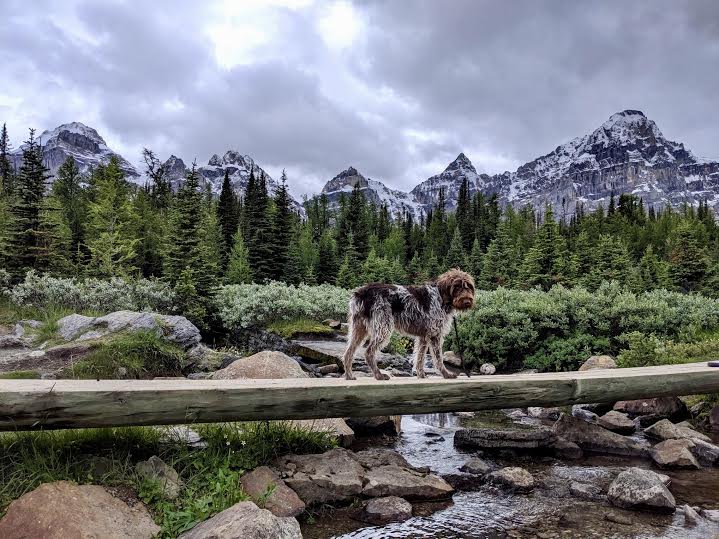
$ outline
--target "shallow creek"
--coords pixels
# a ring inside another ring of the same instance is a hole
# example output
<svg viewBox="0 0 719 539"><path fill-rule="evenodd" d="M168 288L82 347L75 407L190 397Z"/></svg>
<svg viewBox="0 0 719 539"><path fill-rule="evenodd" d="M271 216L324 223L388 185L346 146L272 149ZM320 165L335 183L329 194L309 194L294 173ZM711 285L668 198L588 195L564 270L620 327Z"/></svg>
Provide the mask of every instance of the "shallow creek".
<svg viewBox="0 0 719 539"><path fill-rule="evenodd" d="M572 482L592 483L601 486L605 492L609 484L620 471L630 466L651 467L650 461L600 456L591 456L578 460L559 460L547 457L522 457L496 458L485 454L484 459L501 466L519 465L531 472L537 481L546 486L528 494L510 494L489 485L476 484L471 490L458 491L449 502L414 504L414 518L407 521L383 526L369 526L351 518L353 512L351 508L319 512L313 523L303 523L302 528L304 539L346 538L361 539L402 538L551 538L691 538L703 539L719 537L719 525L703 519L696 527L685 528L683 512L678 512L671 516L620 510L609 506L606 502L582 501L570 495L568 489ZM415 466L427 466L440 475L459 474L458 469L475 453L456 449L453 444L453 433L462 426L523 428L538 420L529 418L511 419L503 412L483 412L470 419L463 419L451 414L403 416L401 436L386 446L396 450ZM671 490L679 506L687 504L708 509L719 509L719 467L709 470L666 472L672 479ZM605 519L610 514L627 517L632 522L621 524Z"/></svg>

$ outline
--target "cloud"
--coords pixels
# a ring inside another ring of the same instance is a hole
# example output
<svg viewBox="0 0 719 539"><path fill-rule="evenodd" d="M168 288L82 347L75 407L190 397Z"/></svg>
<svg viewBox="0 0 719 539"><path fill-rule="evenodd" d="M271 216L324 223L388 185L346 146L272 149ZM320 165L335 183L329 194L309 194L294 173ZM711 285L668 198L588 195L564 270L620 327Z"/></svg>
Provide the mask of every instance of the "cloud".
<svg viewBox="0 0 719 539"><path fill-rule="evenodd" d="M3 86L0 96L0 121L7 121L15 144L24 138L27 127L48 128L76 119L97 128L109 145L136 162L143 146L151 147L162 156L177 155L188 161L204 162L213 154L232 148L251 155L274 175L287 168L294 194L318 191L324 182L349 165L396 188L408 188L440 170L462 150L485 172L509 170L595 128L618 109L639 108L654 120L669 138L683 142L697 154L719 157L719 109L715 95L719 82L719 8L711 1L682 3L664 0L647 3L609 1L591 6L566 0L549 3L458 0L448 4L425 0L411 2L314 2L310 0L179 2L169 0L96 2L82 0L23 2L8 0L0 46Z"/></svg>

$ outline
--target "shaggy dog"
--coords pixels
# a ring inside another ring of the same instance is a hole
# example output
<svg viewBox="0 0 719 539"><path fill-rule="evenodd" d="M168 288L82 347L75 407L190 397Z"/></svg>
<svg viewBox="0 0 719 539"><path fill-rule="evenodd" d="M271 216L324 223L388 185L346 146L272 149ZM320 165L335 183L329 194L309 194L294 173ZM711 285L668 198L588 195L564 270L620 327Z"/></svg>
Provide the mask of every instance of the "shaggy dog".
<svg viewBox="0 0 719 539"><path fill-rule="evenodd" d="M455 313L473 307L475 288L473 277L455 268L439 276L436 281L419 286L406 286L372 283L355 290L349 304L349 326L348 345L343 357L345 376L348 380L356 379L352 373L352 361L357 347L366 340L365 358L376 379L385 380L390 377L380 372L375 359L375 353L386 345L394 331L416 338L414 349L416 370L418 378L424 378L424 359L428 347L431 353L435 368L446 378L457 377L445 368L442 356L442 340L449 330Z"/></svg>

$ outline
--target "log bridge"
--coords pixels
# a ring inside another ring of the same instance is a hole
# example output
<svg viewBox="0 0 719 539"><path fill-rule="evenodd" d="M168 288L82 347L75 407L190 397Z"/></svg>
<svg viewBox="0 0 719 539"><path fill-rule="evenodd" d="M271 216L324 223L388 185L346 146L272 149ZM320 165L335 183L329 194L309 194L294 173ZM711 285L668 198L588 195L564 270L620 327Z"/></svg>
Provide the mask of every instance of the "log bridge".
<svg viewBox="0 0 719 539"><path fill-rule="evenodd" d="M536 406L554 406L719 392L719 369L709 367L705 362L680 365L554 373L478 376L470 378L442 379L393 378L385 382L363 377L354 381L315 378L242 380L0 380L0 431L177 424L240 421L297 419L408 414L495 409Z"/></svg>

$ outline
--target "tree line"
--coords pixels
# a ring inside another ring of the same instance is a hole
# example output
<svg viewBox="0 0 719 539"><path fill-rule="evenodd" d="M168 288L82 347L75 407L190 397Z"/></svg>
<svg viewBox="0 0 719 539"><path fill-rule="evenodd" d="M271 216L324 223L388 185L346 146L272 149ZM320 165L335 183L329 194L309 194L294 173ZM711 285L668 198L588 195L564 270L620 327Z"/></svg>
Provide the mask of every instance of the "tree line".
<svg viewBox="0 0 719 539"><path fill-rule="evenodd" d="M550 288L557 284L595 289L605 280L616 280L636 292L660 288L719 295L719 236L713 214L704 201L697 208L685 205L678 209L647 210L640 198L623 194L591 214L579 209L570 221L556 220L549 205L541 212L528 207L501 206L496 196L471 195L466 180L461 186L455 211L448 211L443 190L434 206L417 220L410 214L392 216L387 206L368 201L358 188L340 198L338 208L332 208L325 194L304 201L306 217L293 211L284 171L277 191L269 193L265 174L251 170L244 196L237 196L226 173L219 198L203 187L194 163L179 187L171 185L165 167L149 149L143 152L148 182L143 188L127 182L116 158L83 174L71 156L63 163L51 185L41 149L32 131L22 150L22 166L14 171L10 165L7 132L4 126L0 136L0 262L17 280L29 269L60 275L107 277L155 277L167 280L177 291L181 310L198 320L207 315L209 295L219 284L277 281L314 284L329 283L348 288L367 282L422 282L456 266L472 273L480 287Z"/></svg>

